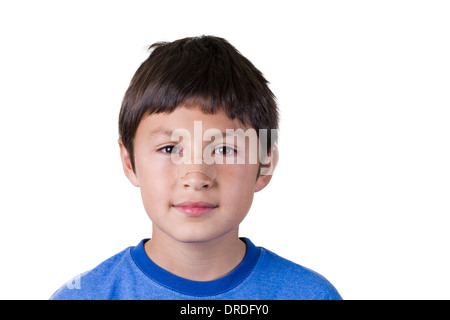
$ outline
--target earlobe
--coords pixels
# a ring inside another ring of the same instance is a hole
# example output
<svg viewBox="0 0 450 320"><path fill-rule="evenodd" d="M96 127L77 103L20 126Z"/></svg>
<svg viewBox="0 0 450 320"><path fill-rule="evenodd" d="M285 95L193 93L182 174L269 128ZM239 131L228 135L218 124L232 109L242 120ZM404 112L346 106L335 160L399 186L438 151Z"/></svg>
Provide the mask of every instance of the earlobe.
<svg viewBox="0 0 450 320"><path fill-rule="evenodd" d="M271 179L275 169L278 163L279 158L279 154L278 149L275 145L271 150L271 152L267 155L265 164L261 164L260 171L260 173L256 181L255 188L255 192L257 192L265 188L269 183Z"/></svg>
<svg viewBox="0 0 450 320"><path fill-rule="evenodd" d="M120 155L124 172L127 177L134 186L139 187L139 182L135 172L134 171L131 163L131 159L129 154L128 151L123 144L121 139L119 137L118 144L119 142L120 151Z"/></svg>

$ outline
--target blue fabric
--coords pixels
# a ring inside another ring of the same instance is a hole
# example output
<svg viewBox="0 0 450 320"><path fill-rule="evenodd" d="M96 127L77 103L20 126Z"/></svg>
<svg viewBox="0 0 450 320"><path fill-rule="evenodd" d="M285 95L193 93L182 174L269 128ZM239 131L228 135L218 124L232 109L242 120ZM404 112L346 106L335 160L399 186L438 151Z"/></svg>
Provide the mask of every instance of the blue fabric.
<svg viewBox="0 0 450 320"><path fill-rule="evenodd" d="M324 277L313 271L289 261L262 247L256 247L248 238L240 238L246 243L247 249L244 259L232 272L219 279L205 282L188 280L174 275L155 264L147 255L144 249L144 243L149 239L144 239L136 247L129 247L105 261L95 268L74 278L54 293L50 299L61 300L90 299L112 300L121 299L191 299L225 299L229 300L240 299L282 300L295 299L319 300L342 299L336 290Z"/></svg>

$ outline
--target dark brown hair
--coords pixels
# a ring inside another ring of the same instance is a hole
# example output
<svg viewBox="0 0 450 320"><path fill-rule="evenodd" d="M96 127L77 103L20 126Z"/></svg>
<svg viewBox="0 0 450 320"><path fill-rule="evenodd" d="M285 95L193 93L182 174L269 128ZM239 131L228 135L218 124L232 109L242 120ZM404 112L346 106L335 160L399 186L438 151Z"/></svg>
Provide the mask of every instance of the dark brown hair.
<svg viewBox="0 0 450 320"><path fill-rule="evenodd" d="M244 125L253 127L257 132L261 129L268 129L267 142L267 151L271 148L271 142L276 141L277 137L271 137L271 129L278 129L279 115L274 95L268 87L268 82L256 67L225 39L211 36L202 36L181 39L173 42L158 42L149 47L150 55L140 66L133 77L123 99L119 117L119 135L130 156L132 165L134 170L133 140L139 124L144 116L155 113L170 113L182 104L189 107L199 107L204 113L214 113L221 109L232 119L238 118Z"/></svg>

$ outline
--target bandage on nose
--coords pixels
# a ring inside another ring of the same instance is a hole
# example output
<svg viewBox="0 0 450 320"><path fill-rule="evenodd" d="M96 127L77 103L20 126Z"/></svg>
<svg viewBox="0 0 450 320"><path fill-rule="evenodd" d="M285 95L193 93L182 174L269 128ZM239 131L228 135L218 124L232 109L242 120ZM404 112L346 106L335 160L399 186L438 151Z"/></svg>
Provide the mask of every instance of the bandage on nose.
<svg viewBox="0 0 450 320"><path fill-rule="evenodd" d="M179 178L182 178L189 174L189 173L198 172L202 173L208 177L212 180L214 180L217 176L217 172L215 166L216 165L209 165L204 162L201 163L203 164L187 164L181 163L177 165L177 167L176 171Z"/></svg>

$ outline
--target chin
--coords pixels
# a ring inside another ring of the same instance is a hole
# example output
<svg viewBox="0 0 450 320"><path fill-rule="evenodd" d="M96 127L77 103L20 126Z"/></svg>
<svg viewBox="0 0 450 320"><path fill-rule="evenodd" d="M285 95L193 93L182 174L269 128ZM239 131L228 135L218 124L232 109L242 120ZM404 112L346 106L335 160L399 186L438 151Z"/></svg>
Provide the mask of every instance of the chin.
<svg viewBox="0 0 450 320"><path fill-rule="evenodd" d="M197 225L199 226L191 226L183 228L183 230L176 230L179 232L174 232L172 235L177 241L185 243L203 243L211 241L220 237L228 233L227 230L220 229L214 228L207 228L207 226L203 226Z"/></svg>
<svg viewBox="0 0 450 320"><path fill-rule="evenodd" d="M202 243L211 241L220 236L220 235L209 234L209 233L205 234L204 232L186 232L182 234L180 234L177 238L177 240L184 243Z"/></svg>

